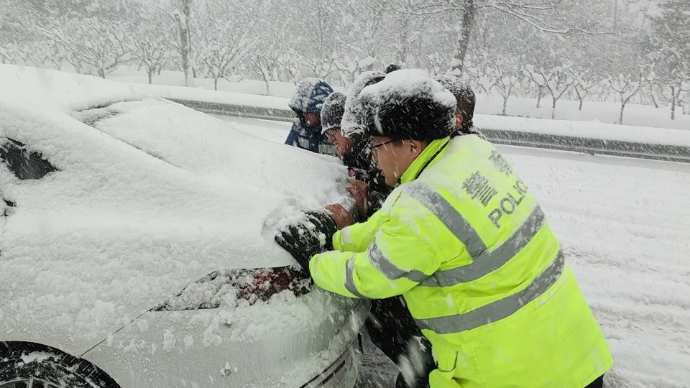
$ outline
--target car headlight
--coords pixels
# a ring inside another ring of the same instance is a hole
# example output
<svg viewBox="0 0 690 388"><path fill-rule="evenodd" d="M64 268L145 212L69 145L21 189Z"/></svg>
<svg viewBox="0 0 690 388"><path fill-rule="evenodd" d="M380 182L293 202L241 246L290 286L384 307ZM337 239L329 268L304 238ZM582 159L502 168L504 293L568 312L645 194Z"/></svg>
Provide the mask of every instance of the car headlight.
<svg viewBox="0 0 690 388"><path fill-rule="evenodd" d="M273 295L286 291L291 292L298 296L304 295L310 291L312 280L304 271L291 267L278 267L276 268L222 270L213 272L183 289L180 293L152 309L154 311L173 311L207 309L217 308L224 306L236 305L242 301L247 301L250 305L260 301L268 301Z"/></svg>

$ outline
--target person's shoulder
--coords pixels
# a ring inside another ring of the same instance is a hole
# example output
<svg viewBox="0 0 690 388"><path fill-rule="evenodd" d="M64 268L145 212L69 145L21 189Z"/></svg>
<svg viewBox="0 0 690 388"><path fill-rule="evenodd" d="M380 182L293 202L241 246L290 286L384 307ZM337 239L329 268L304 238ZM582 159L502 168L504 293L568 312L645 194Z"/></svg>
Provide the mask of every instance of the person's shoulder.
<svg viewBox="0 0 690 388"><path fill-rule="evenodd" d="M452 137L449 145L449 149L453 149L459 147L472 147L491 148L495 148L495 146L479 133L464 133L457 136Z"/></svg>
<svg viewBox="0 0 690 388"><path fill-rule="evenodd" d="M307 131L307 129L303 126L301 124L299 120L295 120L292 124L291 131L292 132L299 134L302 136L305 136Z"/></svg>

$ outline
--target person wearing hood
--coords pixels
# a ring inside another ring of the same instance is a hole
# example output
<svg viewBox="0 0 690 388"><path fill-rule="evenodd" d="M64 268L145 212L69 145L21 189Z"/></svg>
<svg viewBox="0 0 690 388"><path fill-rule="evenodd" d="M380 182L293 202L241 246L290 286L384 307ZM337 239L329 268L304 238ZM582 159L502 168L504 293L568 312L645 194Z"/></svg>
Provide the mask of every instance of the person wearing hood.
<svg viewBox="0 0 690 388"><path fill-rule="evenodd" d="M388 185L396 187L379 211L363 223L356 223L342 207L332 217L315 223L290 225L279 232L275 241L290 253L303 268L308 268L315 283L323 289L351 298L384 299L402 294L407 309L422 332L432 345L436 366L428 376L430 388L535 387L602 388L604 375L614 364L606 340L567 262L567 255L552 230L533 193L494 146L476 135L452 136L456 125L456 98L423 71L399 70L388 75L385 80L365 88L361 94L375 161Z"/></svg>
<svg viewBox="0 0 690 388"><path fill-rule="evenodd" d="M295 113L298 119L293 122L291 130L285 142L285 144L311 151L317 153L335 156L335 150L332 144L328 142L327 137L322 134L322 129L320 115L324 101L333 92L333 88L325 81L317 78L307 78L302 80L297 84L296 91L290 101L289 106Z"/></svg>

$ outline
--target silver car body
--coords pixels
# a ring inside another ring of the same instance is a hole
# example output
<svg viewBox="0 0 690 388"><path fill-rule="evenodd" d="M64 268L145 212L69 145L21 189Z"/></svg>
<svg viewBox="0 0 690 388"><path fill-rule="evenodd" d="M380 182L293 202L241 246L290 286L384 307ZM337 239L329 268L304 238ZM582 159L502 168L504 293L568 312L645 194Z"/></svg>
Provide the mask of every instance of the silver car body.
<svg viewBox="0 0 690 388"><path fill-rule="evenodd" d="M0 186L6 216L0 217L0 341L23 341L43 344L94 363L124 387L353 386L357 367L356 337L369 306L364 302L342 298L315 288L303 297L284 290L267 301L248 302L225 290L218 308L166 311L152 309L208 274L218 270L279 267L294 264L289 255L273 243L272 236L278 226L304 209L313 209L345 199L345 170L334 160L249 136L218 120L148 94L144 90L89 77L0 65L0 143L12 139L28 150L38 153L58 170L40 179L20 180L4 165L0 165ZM197 300L213 297L200 292Z"/></svg>

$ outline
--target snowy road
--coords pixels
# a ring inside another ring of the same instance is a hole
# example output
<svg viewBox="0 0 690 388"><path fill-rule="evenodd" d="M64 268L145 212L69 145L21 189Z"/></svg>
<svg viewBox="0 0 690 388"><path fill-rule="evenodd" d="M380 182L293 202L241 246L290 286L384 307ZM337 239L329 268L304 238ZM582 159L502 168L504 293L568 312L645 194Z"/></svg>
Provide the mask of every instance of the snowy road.
<svg viewBox="0 0 690 388"><path fill-rule="evenodd" d="M690 164L684 164L580 154L506 146L500 148L539 200L555 233L559 236L565 253L591 306L601 325L614 355L615 365L607 377L607 387L690 387L690 198ZM274 141L283 142L290 124L217 116L235 124L243 130ZM387 364L381 359L366 357L366 374L380 374ZM395 372L384 371L385 375L394 376ZM372 382L362 386L380 386Z"/></svg>

